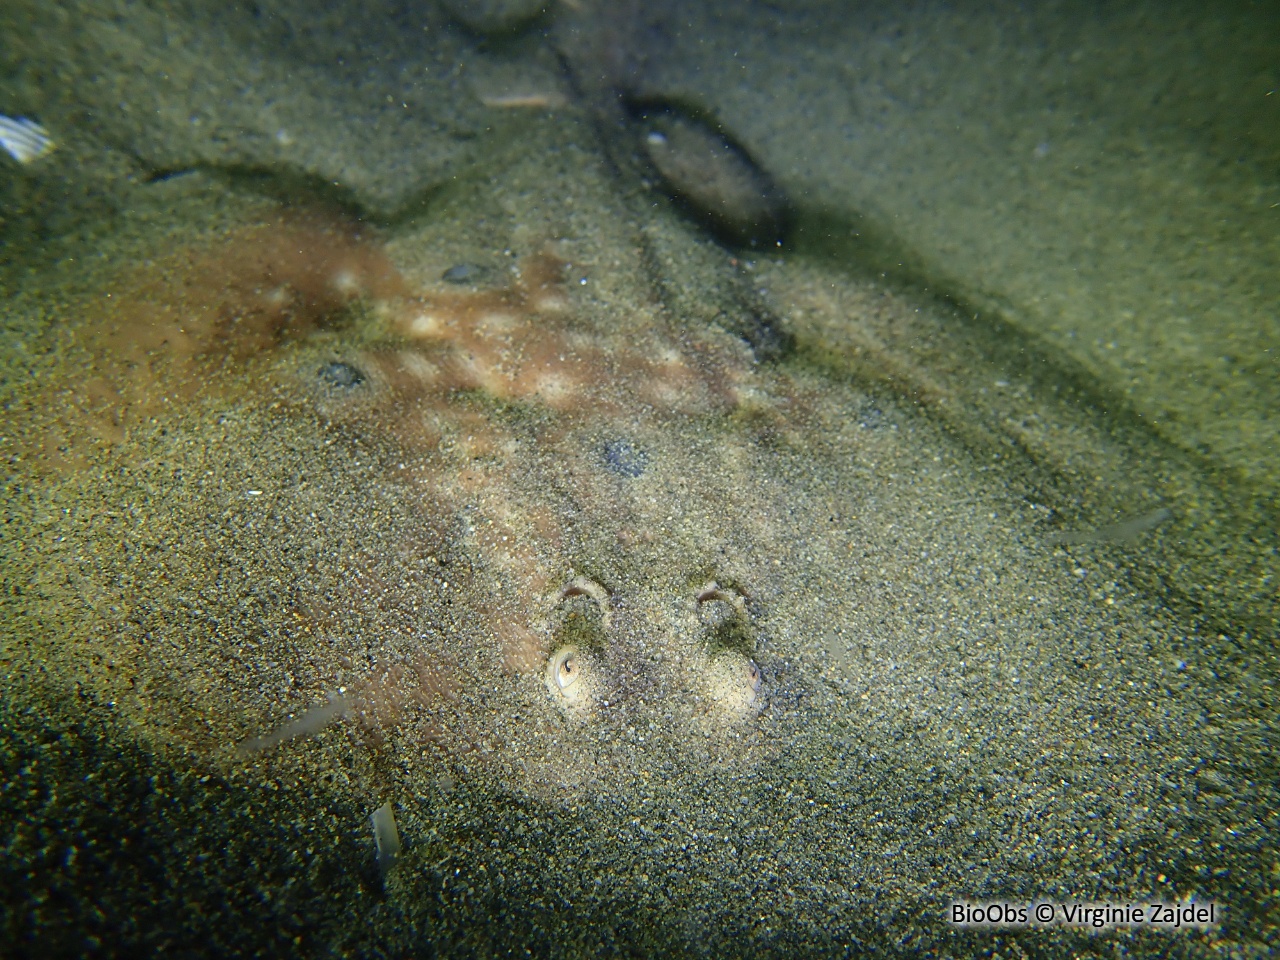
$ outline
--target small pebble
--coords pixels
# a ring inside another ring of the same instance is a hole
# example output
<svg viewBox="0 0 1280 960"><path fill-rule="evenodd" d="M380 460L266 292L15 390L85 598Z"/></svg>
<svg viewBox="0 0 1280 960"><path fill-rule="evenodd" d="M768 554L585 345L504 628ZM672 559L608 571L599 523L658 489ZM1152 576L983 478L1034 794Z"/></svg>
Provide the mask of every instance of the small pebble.
<svg viewBox="0 0 1280 960"><path fill-rule="evenodd" d="M443 272L442 279L446 282L454 284L466 284L478 282L490 272L489 268L476 264L464 262L452 266Z"/></svg>
<svg viewBox="0 0 1280 960"><path fill-rule="evenodd" d="M634 478L642 475L649 463L649 457L644 451L637 448L628 441L617 440L608 442L604 446L604 457L605 465L613 472L621 476Z"/></svg>

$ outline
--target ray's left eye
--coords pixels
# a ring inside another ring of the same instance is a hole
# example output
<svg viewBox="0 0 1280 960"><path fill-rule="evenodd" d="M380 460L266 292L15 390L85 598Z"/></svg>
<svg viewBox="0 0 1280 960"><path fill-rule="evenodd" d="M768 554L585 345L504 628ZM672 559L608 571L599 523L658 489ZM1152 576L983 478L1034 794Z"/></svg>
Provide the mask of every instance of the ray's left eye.
<svg viewBox="0 0 1280 960"><path fill-rule="evenodd" d="M596 704L595 691L596 685L589 655L584 655L575 644L567 644L557 648L546 664L545 685L554 702L569 716L586 719L594 714Z"/></svg>
<svg viewBox="0 0 1280 960"><path fill-rule="evenodd" d="M580 671L577 661L577 651L571 647L561 651L553 658L550 670L554 682L561 693L568 697L572 697L571 688L578 683Z"/></svg>
<svg viewBox="0 0 1280 960"><path fill-rule="evenodd" d="M700 608L715 601L719 601L727 605L734 615L746 618L745 598L741 592L731 587L721 587L716 581L712 580L705 584L696 595L696 600Z"/></svg>

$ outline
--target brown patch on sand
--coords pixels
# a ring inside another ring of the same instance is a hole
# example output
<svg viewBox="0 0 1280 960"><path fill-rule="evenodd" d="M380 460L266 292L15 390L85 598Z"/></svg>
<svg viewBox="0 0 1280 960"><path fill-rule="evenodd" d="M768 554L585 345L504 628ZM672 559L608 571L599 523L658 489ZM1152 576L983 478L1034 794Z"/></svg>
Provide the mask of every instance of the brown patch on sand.
<svg viewBox="0 0 1280 960"><path fill-rule="evenodd" d="M428 716L438 712L458 697L458 667L442 657L420 652L403 660L380 660L347 694L351 712L365 734L374 745L383 746L387 732L415 720L423 739L430 741L442 739L451 719L457 724L455 711L424 723Z"/></svg>
<svg viewBox="0 0 1280 960"><path fill-rule="evenodd" d="M343 312L357 297L394 298L406 294L405 283L382 249L361 225L316 214L284 213L270 221L247 226L206 239L122 271L101 297L86 304L69 332L73 351L80 353L80 363L60 382L41 385L15 405L24 423L17 446L19 455L57 470L82 466L96 449L120 444L134 425L180 408L185 401L219 392L221 379L236 367L301 335L342 322Z"/></svg>

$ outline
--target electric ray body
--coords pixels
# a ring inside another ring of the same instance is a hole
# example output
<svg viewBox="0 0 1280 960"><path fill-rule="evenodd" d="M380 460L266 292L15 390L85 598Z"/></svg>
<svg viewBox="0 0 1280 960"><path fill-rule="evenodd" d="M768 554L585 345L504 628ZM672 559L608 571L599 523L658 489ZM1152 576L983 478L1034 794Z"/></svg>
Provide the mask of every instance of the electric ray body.
<svg viewBox="0 0 1280 960"><path fill-rule="evenodd" d="M61 390L44 405L58 413L32 443L50 462L82 464L89 444L109 440L130 466L105 480L107 498L133 502L140 485L152 492L132 534L95 539L93 605L107 613L87 643L109 643L124 672L93 675L147 735L238 765L287 765L338 741L363 754L429 760L432 777L495 779L505 787L555 794L689 770L747 768L772 749L761 719L776 685L766 612L783 594L778 578L792 523L779 452L805 412L791 381L757 363L745 341L715 326L694 327L649 304L625 323L595 315L565 280L571 265L544 249L513 263L507 283L465 292L403 279L379 248L334 228L285 222L132 280L143 293L80 335L96 359L90 390ZM133 551L137 539L164 542L163 556Z"/></svg>
<svg viewBox="0 0 1280 960"><path fill-rule="evenodd" d="M776 592L778 497L758 482L760 436L732 428L733 418L752 405L775 410L748 346L728 333L649 325L641 340L634 331L603 329L572 308L560 277L566 265L544 254L519 265L510 288L462 294L441 291L374 302L358 339L308 345L283 357L270 374L296 421L310 420L338 444L358 444L377 458L390 513L409 518L409 531L383 536L375 507L367 532L374 543L395 545L395 563L372 562L339 604L369 621L326 638L336 666L317 670L313 684L333 690L343 686L347 714L375 741L424 746L449 761L537 789L587 786L602 780L658 776L662 768L744 763L762 748L757 718L769 694L758 660L769 662L759 614ZM452 574L418 573L438 567L449 556ZM391 610L403 621L395 627L378 621ZM366 651L344 650L341 635Z"/></svg>
<svg viewBox="0 0 1280 960"><path fill-rule="evenodd" d="M447 210L383 239L330 219L279 213L125 270L86 300L41 373L8 398L9 519L25 536L7 540L10 671L106 711L117 736L213 783L350 814L306 815L304 830L328 830L342 862L374 861L367 816L391 802L404 848L389 898L408 911L457 908L442 892L459 878L493 896L470 907L486 924L493 910L571 890L600 917L633 903L698 931L754 929L763 913L821 931L872 910L878 891L971 891L972 876L1035 876L1036 890L1067 888L1082 871L1114 872L1117 850L1163 849L1171 778L1181 757L1216 749L1159 617L1040 535L1047 510L1030 498L1035 469L948 430L943 384L913 360L929 338L891 349L873 330L912 331L917 303L816 264L777 262L748 275L676 220L639 224L600 212L613 196L602 183L586 224L530 208L498 243L468 244ZM800 348L767 362L753 354L727 275L770 287ZM882 384L847 373L880 363Z"/></svg>
<svg viewBox="0 0 1280 960"><path fill-rule="evenodd" d="M1070 603L1071 582L1013 534L998 478L985 487L967 453L929 422L794 360L760 364L745 341L715 322L691 322L662 304L637 263L600 263L550 239L537 240L489 287L460 291L415 264L425 242L411 234L384 247L339 228L291 218L144 270L108 314L82 331L95 374L32 405L29 450L51 462L118 464L89 471L100 501L122 505L72 522L77 570L67 599L94 613L68 647L84 683L123 713L144 740L188 749L225 769L338 780L361 793L396 764L412 792L459 779L543 797L657 789L672 776L749 775L788 744L804 743L818 702L834 721L854 715L867 742L901 742L897 705L923 727L919 757L936 757L1021 715L1053 743L1070 736L1074 705L1096 693L1041 698L1079 686L1052 651L1080 640L1044 609ZM85 438L116 444L104 461Z"/></svg>

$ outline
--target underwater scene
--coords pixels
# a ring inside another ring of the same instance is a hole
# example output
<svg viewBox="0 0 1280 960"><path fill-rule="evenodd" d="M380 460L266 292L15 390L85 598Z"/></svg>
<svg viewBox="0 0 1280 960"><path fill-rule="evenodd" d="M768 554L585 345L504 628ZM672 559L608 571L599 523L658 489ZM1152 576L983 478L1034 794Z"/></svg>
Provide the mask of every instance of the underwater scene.
<svg viewBox="0 0 1280 960"><path fill-rule="evenodd" d="M0 957L1271 957L1280 949L1280 698L1280 8L1268 3L1117 2L409 0L8 0L0 10L0 444L4 467L0 631Z"/></svg>

